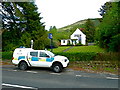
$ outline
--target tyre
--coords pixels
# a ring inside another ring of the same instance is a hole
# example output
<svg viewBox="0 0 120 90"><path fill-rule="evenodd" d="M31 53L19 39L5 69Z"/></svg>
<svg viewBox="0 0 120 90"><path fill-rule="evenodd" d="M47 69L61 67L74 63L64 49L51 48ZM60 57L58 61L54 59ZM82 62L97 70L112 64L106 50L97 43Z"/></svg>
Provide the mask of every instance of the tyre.
<svg viewBox="0 0 120 90"><path fill-rule="evenodd" d="M56 64L53 64L52 69L55 73L58 73L62 71L62 65L58 63L54 63Z"/></svg>
<svg viewBox="0 0 120 90"><path fill-rule="evenodd" d="M19 67L20 70L27 70L28 68L28 66L26 62L21 62L18 67Z"/></svg>

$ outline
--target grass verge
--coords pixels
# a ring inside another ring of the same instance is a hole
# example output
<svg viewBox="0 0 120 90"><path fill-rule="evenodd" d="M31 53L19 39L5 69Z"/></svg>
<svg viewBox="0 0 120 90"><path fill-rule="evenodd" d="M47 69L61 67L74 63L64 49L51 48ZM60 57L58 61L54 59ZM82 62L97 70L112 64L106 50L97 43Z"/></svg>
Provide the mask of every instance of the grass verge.
<svg viewBox="0 0 120 90"><path fill-rule="evenodd" d="M76 70L88 72L93 73L108 73L120 75L120 73L118 71L119 69L117 60L116 62L104 61L72 61L74 62L70 62L69 68Z"/></svg>

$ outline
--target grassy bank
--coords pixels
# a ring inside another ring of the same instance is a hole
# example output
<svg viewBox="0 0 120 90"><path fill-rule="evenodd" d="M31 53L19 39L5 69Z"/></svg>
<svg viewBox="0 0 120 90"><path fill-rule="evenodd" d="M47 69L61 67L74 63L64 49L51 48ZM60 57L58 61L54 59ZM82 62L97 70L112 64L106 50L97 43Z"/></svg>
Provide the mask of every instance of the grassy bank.
<svg viewBox="0 0 120 90"><path fill-rule="evenodd" d="M70 63L69 68L76 70L87 71L85 72L99 73L108 73L117 74L118 75L119 74L120 76L120 73L118 71L120 67L118 67L118 61L73 61L71 62Z"/></svg>

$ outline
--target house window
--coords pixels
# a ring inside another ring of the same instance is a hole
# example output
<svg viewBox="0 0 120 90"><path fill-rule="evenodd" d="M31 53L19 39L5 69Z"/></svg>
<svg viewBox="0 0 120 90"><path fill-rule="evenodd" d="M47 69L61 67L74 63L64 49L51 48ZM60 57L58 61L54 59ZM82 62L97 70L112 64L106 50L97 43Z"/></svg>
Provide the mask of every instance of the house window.
<svg viewBox="0 0 120 90"><path fill-rule="evenodd" d="M79 34L75 34L74 37L80 37L80 35Z"/></svg>
<svg viewBox="0 0 120 90"><path fill-rule="evenodd" d="M63 40L63 43L65 43L65 40Z"/></svg>

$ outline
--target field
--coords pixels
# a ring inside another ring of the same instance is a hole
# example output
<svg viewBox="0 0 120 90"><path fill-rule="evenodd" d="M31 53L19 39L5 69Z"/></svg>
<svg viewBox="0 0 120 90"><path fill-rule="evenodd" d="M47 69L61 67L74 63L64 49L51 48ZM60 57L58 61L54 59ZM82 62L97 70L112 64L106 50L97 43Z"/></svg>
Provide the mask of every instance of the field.
<svg viewBox="0 0 120 90"><path fill-rule="evenodd" d="M75 53L88 52L96 52L96 53L100 52L98 53L103 52L107 52L105 50L100 48L101 47L95 46L76 46L72 48L65 52L69 52L67 53L71 52L69 53ZM71 47L69 46L61 46L61 47L53 49L54 54L55 53L62 52L67 49Z"/></svg>

